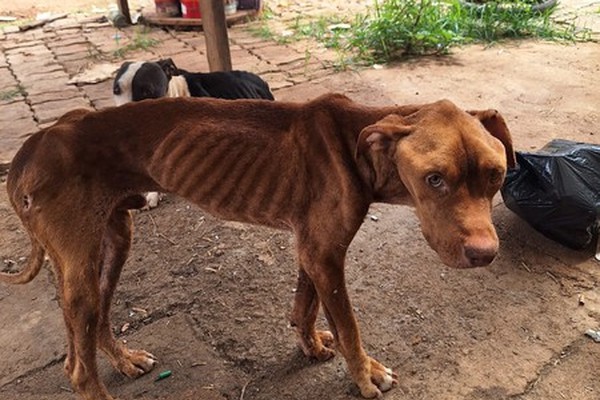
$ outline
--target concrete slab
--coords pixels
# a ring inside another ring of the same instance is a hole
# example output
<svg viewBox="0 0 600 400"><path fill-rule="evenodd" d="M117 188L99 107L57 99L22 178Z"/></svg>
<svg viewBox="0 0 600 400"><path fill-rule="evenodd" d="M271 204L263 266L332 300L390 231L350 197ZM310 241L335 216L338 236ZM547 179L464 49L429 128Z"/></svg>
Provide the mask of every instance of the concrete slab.
<svg viewBox="0 0 600 400"><path fill-rule="evenodd" d="M38 130L38 126L32 117L0 122L3 126L0 132L0 166L3 166L0 170L4 170L8 167L14 156L23 143L25 139ZM2 112L2 108L0 108L0 113Z"/></svg>
<svg viewBox="0 0 600 400"><path fill-rule="evenodd" d="M0 121L6 122L26 118L32 118L31 110L28 104L23 101L18 102L14 102L9 104L0 104Z"/></svg>
<svg viewBox="0 0 600 400"><path fill-rule="evenodd" d="M64 87L59 91L43 92L37 93L33 93L28 95L29 105L36 105L50 101L64 100L76 98L83 98L83 94L73 85L69 85Z"/></svg>
<svg viewBox="0 0 600 400"><path fill-rule="evenodd" d="M304 54L300 54L293 50L289 49L284 46L280 46L272 45L272 46L255 49L255 53L264 60L268 60L269 63L280 66L304 59Z"/></svg>
<svg viewBox="0 0 600 400"><path fill-rule="evenodd" d="M41 79L32 81L28 80L22 81L22 85L27 93L31 95L34 95L51 92L58 92L63 90L69 88L68 82L69 78L65 72L62 71L52 72L53 78L50 80L41 80Z"/></svg>
<svg viewBox="0 0 600 400"><path fill-rule="evenodd" d="M56 120L67 112L76 109L80 108L93 109L88 100L81 98L72 98L72 99L53 101L32 105L35 115L36 120L37 118L38 123L42 124Z"/></svg>
<svg viewBox="0 0 600 400"><path fill-rule="evenodd" d="M63 67L57 62L51 54L41 57L40 57L22 64L11 65L11 68L15 75L24 81L29 77L33 75L41 75L51 73L58 71L63 71Z"/></svg>
<svg viewBox="0 0 600 400"><path fill-rule="evenodd" d="M0 365L0 387L5 385L32 370L37 370L57 362L65 355L66 343L64 333L54 334L54 332L64 332L64 326L55 293L50 282L50 273L45 270L30 284L21 286L9 286L1 285L0 290L0 305L3 311L0 316L0 348L4 349L3 354L3 361ZM47 335L51 331L53 335ZM22 356L27 353L27 357Z"/></svg>

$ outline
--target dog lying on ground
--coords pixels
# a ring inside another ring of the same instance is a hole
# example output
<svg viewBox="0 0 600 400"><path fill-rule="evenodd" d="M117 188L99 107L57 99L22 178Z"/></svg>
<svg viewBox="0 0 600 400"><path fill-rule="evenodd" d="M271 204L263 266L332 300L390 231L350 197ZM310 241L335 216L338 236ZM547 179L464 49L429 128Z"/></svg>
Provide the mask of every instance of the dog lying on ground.
<svg viewBox="0 0 600 400"><path fill-rule="evenodd" d="M99 111L75 110L63 116L57 123L31 136L14 157L7 179L8 198L31 238L32 252L27 264L18 275L0 275L4 282L25 283L36 277L47 252L55 268L68 335L68 351L64 367L75 390L86 400L113 400L99 378L96 363L96 349L103 351L117 370L132 378L152 370L156 358L144 350L130 350L113 336L109 316L111 299L131 245L132 221L129 210L144 206L144 199L139 193L151 190L176 193L220 218L291 230L296 237L299 274L291 319L300 347L307 356L326 361L337 351L345 358L350 375L365 398L377 397L394 386L398 375L365 353L344 280L345 253L373 202L413 205L427 241L448 266L460 268L486 266L497 256L498 239L491 220L492 198L501 186L507 167L515 164L510 134L502 117L494 110L465 112L446 100L428 104L376 108L359 105L341 95L326 95L304 104L252 100L228 101L213 99L168 99L135 103ZM321 305L332 331L317 331L314 325Z"/></svg>
<svg viewBox="0 0 600 400"><path fill-rule="evenodd" d="M113 85L113 96L117 106L133 101L165 97L210 97L228 99L253 98L258 99L275 100L267 83L258 76L252 73L244 71L213 72L207 73L193 73L177 68L172 59L160 59L156 62L124 62L117 72ZM157 207L160 197L158 192L150 192L145 194L148 209Z"/></svg>
<svg viewBox="0 0 600 400"><path fill-rule="evenodd" d="M166 97L210 97L228 99L238 99L247 98L275 100L267 83L257 75L246 71L237 71L198 73L193 73L176 67L171 58L150 62L124 62L117 72L113 85L113 96L117 106L133 101L139 101L144 99Z"/></svg>

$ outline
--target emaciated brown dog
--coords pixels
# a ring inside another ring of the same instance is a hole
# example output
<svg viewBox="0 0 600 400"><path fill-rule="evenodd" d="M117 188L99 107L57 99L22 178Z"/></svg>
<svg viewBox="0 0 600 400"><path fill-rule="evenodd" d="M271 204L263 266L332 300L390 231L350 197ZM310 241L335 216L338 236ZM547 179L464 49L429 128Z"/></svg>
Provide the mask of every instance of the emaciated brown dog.
<svg viewBox="0 0 600 400"><path fill-rule="evenodd" d="M334 349L344 356L351 376L365 398L376 397L396 384L396 374L366 354L345 285L344 268L345 253L373 202L414 205L426 239L447 265L460 268L489 265L498 252L498 239L491 221L491 200L503 182L507 165L515 164L510 135L502 117L493 110L465 112L447 100L429 104L377 108L361 106L340 95L327 95L303 104L256 100L176 99L150 100L95 112L76 110L65 115L56 123L29 138L13 160L6 185L13 206L31 238L32 254L25 268L19 275L3 275L2 280L14 283L27 283L39 272L46 252L55 266L68 337L68 351L64 368L76 391L86 400L112 399L97 374L96 349L103 350L117 370L133 378L148 372L156 362L154 356L144 351L128 349L112 335L109 313L113 293L130 248L132 221L128 209L143 207L142 191L174 192L218 217L291 230L296 236L299 277L290 323L296 328L299 344L306 355L324 361L334 356ZM321 305L332 332L315 330L315 320Z"/></svg>

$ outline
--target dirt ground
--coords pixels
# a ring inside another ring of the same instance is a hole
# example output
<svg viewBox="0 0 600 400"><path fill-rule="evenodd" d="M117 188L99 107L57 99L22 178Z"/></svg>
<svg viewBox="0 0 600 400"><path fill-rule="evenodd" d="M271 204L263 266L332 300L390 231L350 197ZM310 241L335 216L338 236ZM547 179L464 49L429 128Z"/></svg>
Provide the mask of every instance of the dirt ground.
<svg viewBox="0 0 600 400"><path fill-rule="evenodd" d="M594 260L592 248L575 252L543 237L507 209L499 196L493 213L501 243L500 255L491 267L471 270L453 270L444 266L419 233L419 223L409 208L374 204L347 255L347 283L367 351L399 374L399 386L384 395L386 399L551 400L600 400L600 346L584 335L585 330L600 328L600 263ZM136 231L133 250L114 299L113 326L121 340L154 353L161 362L152 373L134 381L121 376L99 355L102 376L112 394L122 399L350 399L359 397L340 356L324 364L307 360L296 346L293 331L288 325L296 275L293 237L285 232L218 220L169 194L156 210L135 213ZM367 104L417 103L449 98L464 108L497 108L508 121L518 151L536 150L555 137L600 144L600 50L597 43L563 45L529 41L488 47L468 46L445 58L427 58L381 68L335 74L276 92L277 99L300 101L334 90ZM0 399L62 400L75 398L61 367L65 352L64 331L49 266L32 284L21 287L0 286L0 359ZM30 246L7 200L4 181L0 190L0 256L6 267L20 267ZM172 370L171 378L155 381L158 372ZM25 369L25 362L39 367Z"/></svg>

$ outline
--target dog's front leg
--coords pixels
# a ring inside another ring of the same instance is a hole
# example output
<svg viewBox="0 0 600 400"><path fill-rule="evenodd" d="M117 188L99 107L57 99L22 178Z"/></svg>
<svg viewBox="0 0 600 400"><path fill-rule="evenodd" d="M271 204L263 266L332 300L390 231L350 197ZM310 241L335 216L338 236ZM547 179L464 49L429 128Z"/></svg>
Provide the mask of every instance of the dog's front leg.
<svg viewBox="0 0 600 400"><path fill-rule="evenodd" d="M341 352L347 363L350 374L360 390L362 396L366 398L381 397L383 391L389 390L397 383L396 376L393 372L374 359L368 356L362 346L358 325L352 309L345 285L344 272L344 259L345 255L335 251L322 253L313 249L302 253L301 261L305 268L306 275L313 284L317 295L320 299L329 324L332 330L337 349ZM315 306L303 308L309 312L305 317L305 321L311 321ZM314 254L321 254L321 257L316 258Z"/></svg>
<svg viewBox="0 0 600 400"><path fill-rule="evenodd" d="M320 361L325 361L333 357L335 353L332 347L334 344L334 337L330 331L320 331L315 329L315 324L319 309L319 298L313 283L302 267L299 272L297 287L294 302L294 307L291 316L291 324L296 330L299 345L306 356L317 359Z"/></svg>

